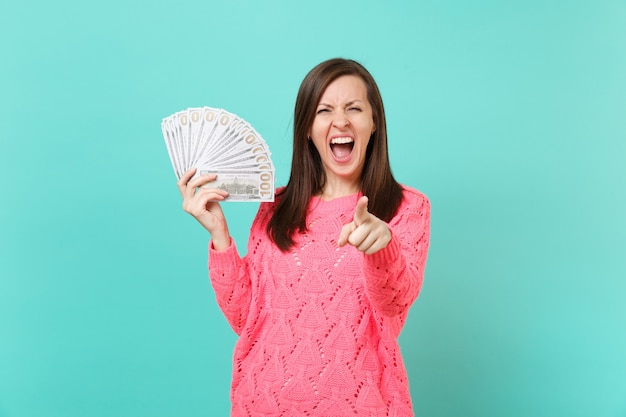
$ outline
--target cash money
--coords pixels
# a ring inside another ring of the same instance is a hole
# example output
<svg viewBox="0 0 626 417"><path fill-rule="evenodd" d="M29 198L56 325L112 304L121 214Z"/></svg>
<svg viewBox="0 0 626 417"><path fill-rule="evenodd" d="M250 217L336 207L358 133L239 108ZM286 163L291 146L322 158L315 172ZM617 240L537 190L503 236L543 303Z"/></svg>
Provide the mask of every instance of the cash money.
<svg viewBox="0 0 626 417"><path fill-rule="evenodd" d="M240 117L223 109L208 107L197 107L179 111L163 119L161 127L168 154L177 179L191 168L197 168L196 176L208 173L217 174L217 179L206 185L206 187L225 189L230 194L225 201L273 201L275 193L274 169L269 148L262 136L247 122Z"/></svg>

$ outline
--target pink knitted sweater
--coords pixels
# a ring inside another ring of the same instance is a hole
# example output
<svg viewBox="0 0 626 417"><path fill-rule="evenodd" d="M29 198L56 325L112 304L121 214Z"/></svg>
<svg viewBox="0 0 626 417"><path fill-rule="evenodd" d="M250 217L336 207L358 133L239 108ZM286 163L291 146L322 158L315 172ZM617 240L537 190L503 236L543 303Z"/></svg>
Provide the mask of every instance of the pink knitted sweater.
<svg viewBox="0 0 626 417"><path fill-rule="evenodd" d="M397 341L410 307L420 291L428 249L430 205L426 197L417 191L404 186L404 200L397 214L388 224L393 238L386 248L372 255L365 255L349 245L339 248L336 243L342 226L352 221L359 194L326 201L314 197L310 200L307 222L308 231L295 237L296 245L287 253L281 252L267 237L265 229L276 203L262 203L251 228L247 255L241 259L233 242L227 251L218 252L209 247L210 278L220 307L239 338L234 351L231 399L233 416L408 416L413 414L406 372Z"/></svg>

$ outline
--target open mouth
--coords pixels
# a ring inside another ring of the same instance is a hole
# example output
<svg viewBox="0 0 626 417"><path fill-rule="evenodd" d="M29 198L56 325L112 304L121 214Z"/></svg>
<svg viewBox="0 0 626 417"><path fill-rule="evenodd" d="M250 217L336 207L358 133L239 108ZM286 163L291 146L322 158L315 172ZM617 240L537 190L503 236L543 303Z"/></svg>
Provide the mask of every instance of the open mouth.
<svg viewBox="0 0 626 417"><path fill-rule="evenodd" d="M330 145L331 151L335 158L340 160L344 159L350 155L354 147L354 140L349 137L338 137L332 139Z"/></svg>

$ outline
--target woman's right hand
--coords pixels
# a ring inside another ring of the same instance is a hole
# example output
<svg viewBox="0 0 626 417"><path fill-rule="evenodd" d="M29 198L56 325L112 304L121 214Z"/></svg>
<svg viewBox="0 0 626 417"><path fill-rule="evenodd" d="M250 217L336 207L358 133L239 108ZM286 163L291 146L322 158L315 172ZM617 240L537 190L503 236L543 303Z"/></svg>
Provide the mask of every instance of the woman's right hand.
<svg viewBox="0 0 626 417"><path fill-rule="evenodd" d="M225 217L219 202L224 200L228 196L228 192L218 188L202 187L217 179L217 174L208 174L199 176L191 181L191 179L196 172L196 168L192 168L183 175L177 183L180 192L183 199L182 209L192 215L211 235L214 250L226 250L230 245L230 235Z"/></svg>

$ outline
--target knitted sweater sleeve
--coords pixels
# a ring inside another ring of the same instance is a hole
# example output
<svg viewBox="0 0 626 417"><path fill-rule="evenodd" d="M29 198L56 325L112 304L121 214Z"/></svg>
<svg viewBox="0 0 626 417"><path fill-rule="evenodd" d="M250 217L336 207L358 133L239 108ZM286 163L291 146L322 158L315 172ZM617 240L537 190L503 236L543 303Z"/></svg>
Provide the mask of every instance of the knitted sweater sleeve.
<svg viewBox="0 0 626 417"><path fill-rule="evenodd" d="M211 242L209 246L209 274L212 286L215 292L217 303L230 325L237 335L241 335L249 315L253 289L250 271L252 267L249 254L253 244L257 244L259 240L264 238L264 230L263 225L267 220L269 212L267 204L262 204L252 224L249 240L248 255L242 258L239 254L235 243L232 239L229 248L224 251L215 251Z"/></svg>
<svg viewBox="0 0 626 417"><path fill-rule="evenodd" d="M371 302L378 313L384 316L394 316L407 314L408 309L417 297L421 288L429 244L430 230L430 203L424 195L415 190L405 188L405 198L395 217L387 224L393 236L387 247L371 255L365 255L364 265L365 269L366 289Z"/></svg>
<svg viewBox="0 0 626 417"><path fill-rule="evenodd" d="M209 274L212 286L216 296L217 303L224 315L236 334L240 335L246 321L250 307L251 293L251 282L246 263L240 256L238 252L234 241L231 238L231 243L228 249L224 251L215 251L211 242L209 245Z"/></svg>

